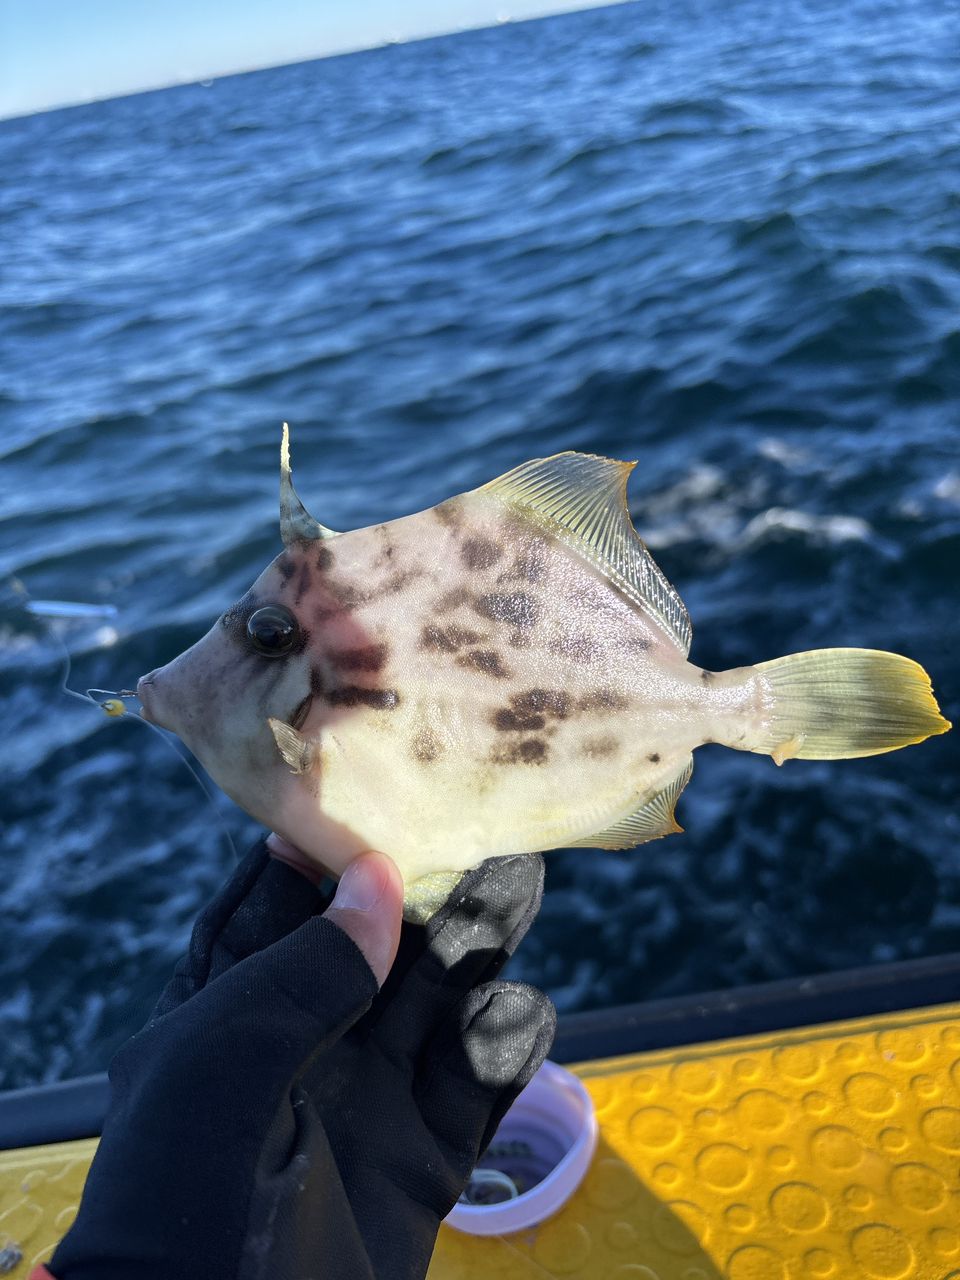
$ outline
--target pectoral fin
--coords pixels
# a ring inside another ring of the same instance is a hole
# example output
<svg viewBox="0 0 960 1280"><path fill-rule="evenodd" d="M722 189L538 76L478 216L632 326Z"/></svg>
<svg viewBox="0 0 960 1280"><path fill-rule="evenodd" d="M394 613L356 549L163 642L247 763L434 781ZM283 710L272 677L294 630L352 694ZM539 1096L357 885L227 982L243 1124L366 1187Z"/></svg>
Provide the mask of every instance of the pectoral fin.
<svg viewBox="0 0 960 1280"><path fill-rule="evenodd" d="M283 758L295 774L301 774L309 771L316 758L317 744L310 741L285 722L271 717L268 722L278 748Z"/></svg>
<svg viewBox="0 0 960 1280"><path fill-rule="evenodd" d="M683 831L676 821L674 812L678 797L691 778L693 765L692 757L687 757L681 767L665 786L643 802L637 810L598 833L569 843L570 847L585 847L615 850L629 848L671 834Z"/></svg>

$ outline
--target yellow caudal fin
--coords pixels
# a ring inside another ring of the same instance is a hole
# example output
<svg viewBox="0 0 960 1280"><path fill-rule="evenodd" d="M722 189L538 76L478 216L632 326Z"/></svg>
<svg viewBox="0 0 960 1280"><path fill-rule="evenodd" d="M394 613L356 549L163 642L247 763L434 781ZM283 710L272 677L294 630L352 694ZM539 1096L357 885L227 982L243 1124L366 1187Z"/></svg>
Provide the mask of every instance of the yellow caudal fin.
<svg viewBox="0 0 960 1280"><path fill-rule="evenodd" d="M927 673L915 662L898 654L868 649L836 648L806 651L755 665L769 695L769 720L767 730L755 749L770 754L779 765L789 758L830 759L862 757L895 750L949 730L952 725L941 716Z"/></svg>

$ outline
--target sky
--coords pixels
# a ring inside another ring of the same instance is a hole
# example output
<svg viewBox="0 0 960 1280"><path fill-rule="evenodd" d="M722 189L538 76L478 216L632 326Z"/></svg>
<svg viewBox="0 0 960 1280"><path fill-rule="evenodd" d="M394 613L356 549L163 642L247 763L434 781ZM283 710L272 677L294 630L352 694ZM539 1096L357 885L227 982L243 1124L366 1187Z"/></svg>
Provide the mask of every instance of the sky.
<svg viewBox="0 0 960 1280"><path fill-rule="evenodd" d="M577 9L585 9L610 0L0 0L0 118L262 67L284 64L401 40Z"/></svg>

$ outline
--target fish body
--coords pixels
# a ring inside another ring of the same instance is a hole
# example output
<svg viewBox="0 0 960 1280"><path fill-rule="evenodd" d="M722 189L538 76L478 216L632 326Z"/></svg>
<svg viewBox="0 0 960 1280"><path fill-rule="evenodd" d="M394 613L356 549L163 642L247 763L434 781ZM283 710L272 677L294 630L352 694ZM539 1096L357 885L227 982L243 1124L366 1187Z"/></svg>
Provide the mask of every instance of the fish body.
<svg viewBox="0 0 960 1280"><path fill-rule="evenodd" d="M285 550L197 645L139 683L146 716L176 731L235 802L335 873L365 848L379 848L393 856L405 877L409 915L427 915L461 873L488 857L574 845L620 848L679 831L673 808L692 771L692 752L706 741L787 758L874 754L944 730L926 674L906 658L864 650L824 650L716 674L689 663L690 623L680 598L664 578L630 524L624 492L631 465L574 453L528 463L489 484L418 514L337 536L309 518L291 487L285 440L281 503Z"/></svg>

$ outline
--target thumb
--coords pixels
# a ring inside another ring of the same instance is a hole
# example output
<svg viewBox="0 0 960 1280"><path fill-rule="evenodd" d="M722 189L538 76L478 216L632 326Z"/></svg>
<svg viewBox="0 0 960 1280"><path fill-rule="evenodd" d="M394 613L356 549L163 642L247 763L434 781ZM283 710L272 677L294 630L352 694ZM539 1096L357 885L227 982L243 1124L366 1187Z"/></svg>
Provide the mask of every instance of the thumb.
<svg viewBox="0 0 960 1280"><path fill-rule="evenodd" d="M396 864L384 853L372 851L360 855L350 863L340 879L334 899L323 916L347 934L363 954L379 985L383 984L396 956L401 930L404 888L402 878Z"/></svg>

